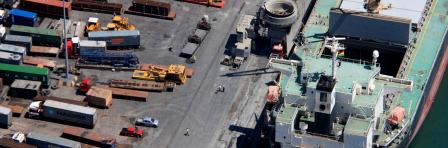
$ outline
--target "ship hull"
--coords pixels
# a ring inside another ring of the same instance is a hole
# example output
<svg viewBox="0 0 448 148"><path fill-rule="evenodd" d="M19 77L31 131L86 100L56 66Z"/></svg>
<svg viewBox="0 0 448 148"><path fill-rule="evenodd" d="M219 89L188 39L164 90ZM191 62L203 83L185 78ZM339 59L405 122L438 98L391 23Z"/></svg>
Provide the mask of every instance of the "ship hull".
<svg viewBox="0 0 448 148"><path fill-rule="evenodd" d="M425 119L429 112L433 102L434 102L440 85L448 63L448 31L445 35L442 45L439 50L437 57L435 61L433 69L425 87L425 90L419 103L417 112L414 115L411 126L407 127L407 131L411 132L405 132L403 136L403 141L397 147L408 147L411 143L413 139L417 134Z"/></svg>

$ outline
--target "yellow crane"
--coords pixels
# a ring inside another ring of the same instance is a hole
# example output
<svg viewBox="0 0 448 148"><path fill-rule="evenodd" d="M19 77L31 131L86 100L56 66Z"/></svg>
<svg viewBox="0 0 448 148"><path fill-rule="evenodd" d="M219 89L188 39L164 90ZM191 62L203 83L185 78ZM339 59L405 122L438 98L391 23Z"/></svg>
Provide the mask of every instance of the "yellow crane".
<svg viewBox="0 0 448 148"><path fill-rule="evenodd" d="M155 65L154 66L150 66L148 70L135 70L133 74L132 78L137 79L139 79L151 81L165 81L174 82L178 84L185 84L187 79L185 72L186 67L183 65L173 65L173 64L168 66L168 69L163 69Z"/></svg>
<svg viewBox="0 0 448 148"><path fill-rule="evenodd" d="M116 15L112 18L112 22L111 22L107 24L107 28L110 30L134 30L137 28L134 25L130 24L129 25L128 18L120 16L121 15Z"/></svg>

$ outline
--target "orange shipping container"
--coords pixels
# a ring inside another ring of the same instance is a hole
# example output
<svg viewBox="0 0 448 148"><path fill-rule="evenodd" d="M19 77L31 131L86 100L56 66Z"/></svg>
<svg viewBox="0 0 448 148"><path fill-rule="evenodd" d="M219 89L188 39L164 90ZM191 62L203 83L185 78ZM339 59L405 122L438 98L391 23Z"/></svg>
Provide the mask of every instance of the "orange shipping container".
<svg viewBox="0 0 448 148"><path fill-rule="evenodd" d="M21 3L21 8L26 10L38 13L47 15L54 16L62 17L63 15L63 9L62 11L63 2L59 0L22 0ZM72 10L71 6L71 2L65 2L65 6L66 14L69 18L71 15L71 10Z"/></svg>
<svg viewBox="0 0 448 148"><path fill-rule="evenodd" d="M93 87L90 88L86 95L86 100L89 104L101 107L109 108L112 104L112 91L107 89L93 86Z"/></svg>

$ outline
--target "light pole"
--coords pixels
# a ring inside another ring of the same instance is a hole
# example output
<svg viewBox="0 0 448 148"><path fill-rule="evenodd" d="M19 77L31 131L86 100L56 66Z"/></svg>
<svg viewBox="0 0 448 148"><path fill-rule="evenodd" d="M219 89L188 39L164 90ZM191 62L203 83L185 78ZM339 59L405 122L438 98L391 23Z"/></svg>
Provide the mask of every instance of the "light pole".
<svg viewBox="0 0 448 148"><path fill-rule="evenodd" d="M62 1L63 9L63 33L64 43L65 59L66 71L66 75L65 77L68 81L69 77L69 65L68 56L67 45L66 28L66 17L65 4L65 0Z"/></svg>

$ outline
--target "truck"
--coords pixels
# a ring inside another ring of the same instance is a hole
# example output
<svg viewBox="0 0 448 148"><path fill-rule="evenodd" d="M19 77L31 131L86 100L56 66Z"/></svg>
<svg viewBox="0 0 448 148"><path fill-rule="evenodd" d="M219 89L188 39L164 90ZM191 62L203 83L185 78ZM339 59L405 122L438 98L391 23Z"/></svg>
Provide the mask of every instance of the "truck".
<svg viewBox="0 0 448 148"><path fill-rule="evenodd" d="M231 66L236 69L240 67L243 63L245 61L246 61L250 54L252 49L253 44L252 43L252 39L255 39L255 34L253 25L256 18L255 16L249 15L243 15L243 17L242 17L237 25L236 33L237 39L237 41L234 46L229 53L225 57L221 63L221 64L229 66Z"/></svg>
<svg viewBox="0 0 448 148"><path fill-rule="evenodd" d="M63 148L81 148L81 143L67 139L58 137L51 136L46 134L35 132L31 132L27 134L26 139L26 143L32 145L34 145L40 148L48 148L52 147Z"/></svg>
<svg viewBox="0 0 448 148"><path fill-rule="evenodd" d="M88 38L89 40L102 41L106 41L106 46L107 44L108 49L136 49L140 48L140 31L138 30L122 30L118 31L93 31L88 33Z"/></svg>
<svg viewBox="0 0 448 148"><path fill-rule="evenodd" d="M18 54L11 53L2 51L0 51L0 63L2 63L18 65L22 64L22 56Z"/></svg>
<svg viewBox="0 0 448 148"><path fill-rule="evenodd" d="M94 146L104 148L113 148L117 144L116 139L109 135L106 135L97 133L80 128L72 127L66 127L68 128L64 128L63 133L61 136L62 137L80 142L88 144Z"/></svg>
<svg viewBox="0 0 448 148"><path fill-rule="evenodd" d="M101 41L85 40L80 40L79 43L79 50L80 56L86 56L94 54L103 53L105 53L107 49L106 47L106 43L105 41Z"/></svg>
<svg viewBox="0 0 448 148"><path fill-rule="evenodd" d="M11 24L16 25L30 26L33 27L37 25L38 23L38 18L36 13L19 9L13 9L9 12L10 16L10 20Z"/></svg>
<svg viewBox="0 0 448 148"><path fill-rule="evenodd" d="M122 128L121 132L120 133L121 136L138 137L139 138L143 137L144 130L143 132L143 130L138 128L134 126L130 126L126 128Z"/></svg>
<svg viewBox="0 0 448 148"><path fill-rule="evenodd" d="M97 110L93 108L89 107L86 107L78 105L61 102L52 100L46 100L42 105L43 112L42 114L45 118L68 122L76 124L80 126L84 126L89 128L93 128L97 120Z"/></svg>
<svg viewBox="0 0 448 148"><path fill-rule="evenodd" d="M26 51L30 51L32 44L32 38L29 36L25 36L17 35L7 34L4 39L3 43L18 46L25 47L26 49Z"/></svg>
<svg viewBox="0 0 448 148"><path fill-rule="evenodd" d="M105 88L93 86L87 91L86 96L86 101L91 105L100 107L109 108L112 104L112 91Z"/></svg>
<svg viewBox="0 0 448 148"><path fill-rule="evenodd" d="M12 112L10 108L5 108L7 107L0 106L0 127L7 129L8 127L12 125Z"/></svg>

